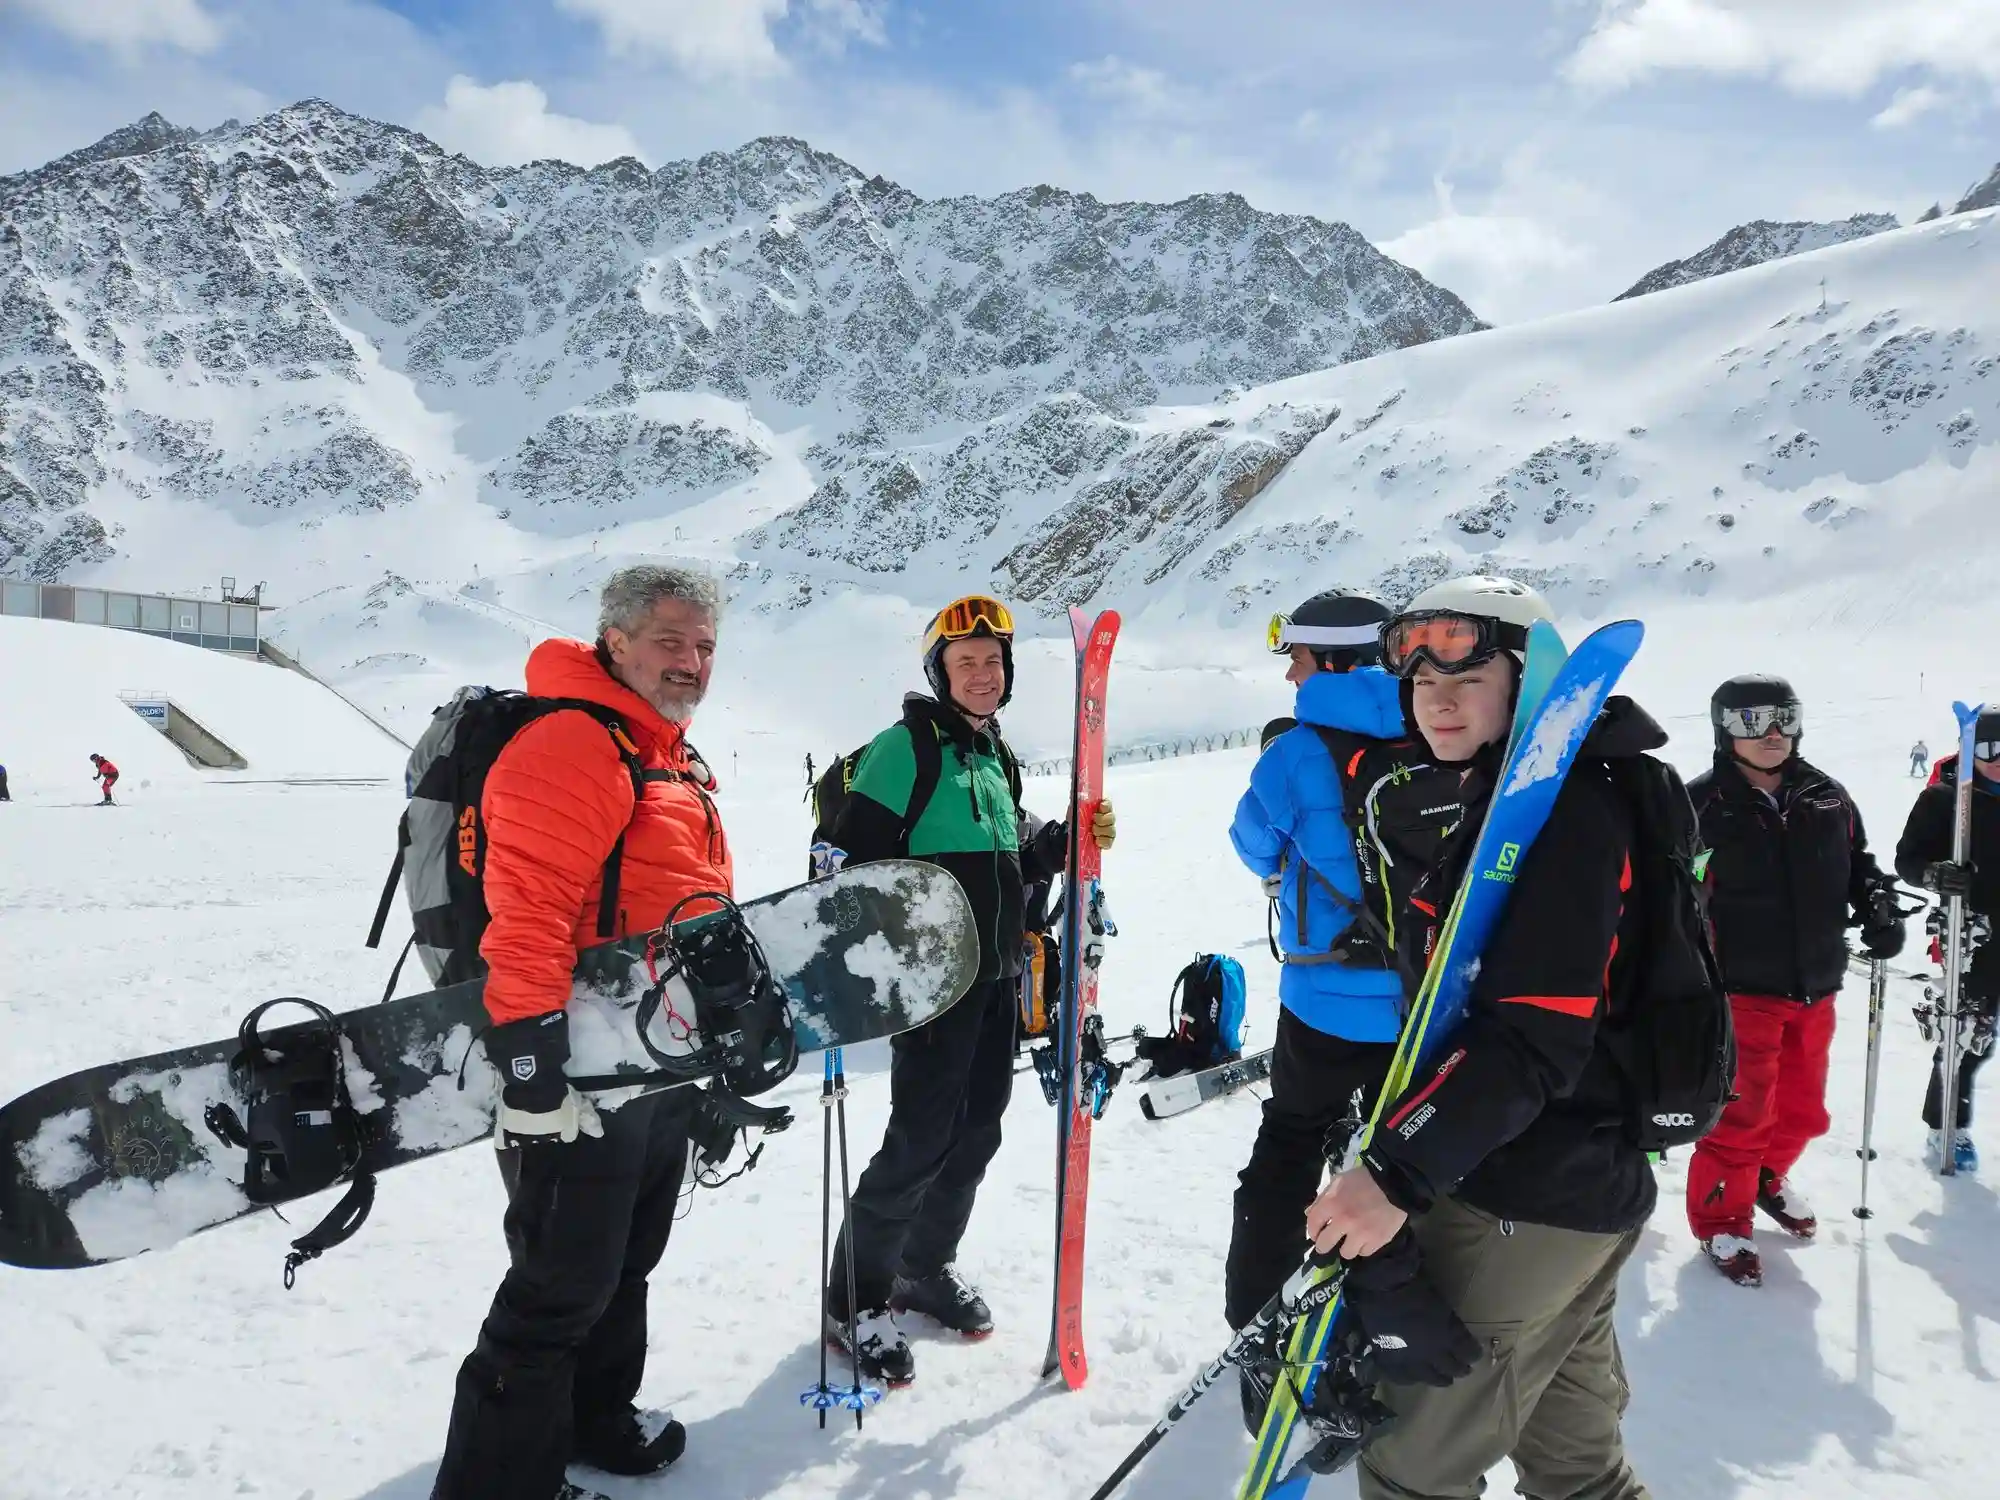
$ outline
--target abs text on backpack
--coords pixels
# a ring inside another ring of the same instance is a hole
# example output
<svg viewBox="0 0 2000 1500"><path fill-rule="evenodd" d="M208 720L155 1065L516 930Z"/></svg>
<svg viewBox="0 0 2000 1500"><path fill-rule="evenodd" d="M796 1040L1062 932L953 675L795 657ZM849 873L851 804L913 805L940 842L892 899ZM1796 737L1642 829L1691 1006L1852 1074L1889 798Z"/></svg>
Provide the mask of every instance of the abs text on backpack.
<svg viewBox="0 0 2000 1500"><path fill-rule="evenodd" d="M1624 1088L1628 1136L1641 1148L1652 1152L1694 1143L1715 1126L1731 1098L1737 1058L1730 1008L1710 939L1703 882L1707 859L1694 812L1678 772L1650 755L1607 758L1611 781L1632 812L1635 833L1631 854L1643 928L1630 993L1608 1015L1601 1035Z"/></svg>
<svg viewBox="0 0 2000 1500"><path fill-rule="evenodd" d="M406 769L407 806L399 824L398 847L366 944L378 946L399 878L407 894L413 917L413 945L433 983L440 987L485 976L486 967L478 946L490 919L483 893L486 845L482 800L487 776L505 745L530 724L552 712L582 711L602 723L632 777L635 809L648 781L682 779L682 772L648 771L616 712L601 704L575 699L544 698L481 686L465 686L439 709L412 751ZM624 839L622 832L604 866L597 930L600 941L615 937ZM402 959L388 982L392 992Z"/></svg>
<svg viewBox="0 0 2000 1500"><path fill-rule="evenodd" d="M1169 1035L1158 1038L1141 1038L1137 1055L1153 1064L1153 1076L1166 1077L1216 1066L1240 1058L1247 997L1245 978L1240 962L1226 955L1200 954L1178 974L1169 999Z"/></svg>

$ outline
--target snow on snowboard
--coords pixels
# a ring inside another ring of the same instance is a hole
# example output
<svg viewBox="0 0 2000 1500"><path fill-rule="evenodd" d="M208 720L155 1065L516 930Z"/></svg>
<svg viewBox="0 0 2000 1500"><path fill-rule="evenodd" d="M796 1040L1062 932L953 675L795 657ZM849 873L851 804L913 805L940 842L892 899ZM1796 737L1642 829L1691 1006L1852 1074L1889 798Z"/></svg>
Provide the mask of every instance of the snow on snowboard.
<svg viewBox="0 0 2000 1500"><path fill-rule="evenodd" d="M0 1262L32 1268L73 1269L155 1250L298 1194L271 1193L254 1203L244 1191L246 1151L215 1128L216 1115L244 1107L229 1066L243 1045L235 1037L87 1069L33 1089L0 1110ZM893 1035L927 1021L957 1001L977 974L978 942L968 901L953 877L931 864L884 860L741 904L739 911L788 999L792 1037L803 1052ZM350 1175L368 1174L490 1137L499 1081L475 1039L488 1024L478 980L335 1015L346 1097L359 1119L361 1154ZM638 1033L638 1019L652 983L651 933L586 950L577 968L570 1006L571 1076L595 1080L637 1072L653 1075L646 1085L599 1094L601 1109L669 1084ZM651 1016L648 1035L661 1053L684 1055L705 1038L689 1036L675 979ZM263 1030L264 1041L280 1046L318 1023ZM678 936L722 919L711 912L676 925Z"/></svg>

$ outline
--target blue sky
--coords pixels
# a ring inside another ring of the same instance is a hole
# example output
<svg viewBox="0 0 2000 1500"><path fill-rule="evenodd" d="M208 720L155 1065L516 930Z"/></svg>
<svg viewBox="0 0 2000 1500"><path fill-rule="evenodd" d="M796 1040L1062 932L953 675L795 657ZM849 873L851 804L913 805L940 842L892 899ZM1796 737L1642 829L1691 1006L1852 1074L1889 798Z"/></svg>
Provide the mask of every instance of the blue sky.
<svg viewBox="0 0 2000 1500"><path fill-rule="evenodd" d="M995 192L1043 181L1117 200L1234 189L1262 208L1340 218L1501 322L1602 302L1652 268L1751 218L1828 218L1886 209L1910 218L1935 199L1952 200L2000 159L2000 0L978 0L0 0L0 172L32 166L151 110L202 127L316 94L352 111L407 124L489 164L557 154L586 162L629 151L654 164L774 133L795 134L927 196Z"/></svg>

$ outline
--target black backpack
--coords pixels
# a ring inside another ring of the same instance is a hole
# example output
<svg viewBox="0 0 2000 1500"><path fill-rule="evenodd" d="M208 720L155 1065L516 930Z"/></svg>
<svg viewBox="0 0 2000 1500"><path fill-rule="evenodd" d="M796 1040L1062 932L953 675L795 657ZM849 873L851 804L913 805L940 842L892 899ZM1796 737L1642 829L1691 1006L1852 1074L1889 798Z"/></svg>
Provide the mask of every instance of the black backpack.
<svg viewBox="0 0 2000 1500"><path fill-rule="evenodd" d="M915 777L899 831L898 847L906 849L910 831L931 799L942 776L943 754L940 730L918 703L906 701L901 722L910 730L915 762ZM813 786L810 798L815 819L811 842L815 847L832 847L834 832L851 796L855 771L868 743L835 758ZM1022 795L1021 774L1017 761L995 726L989 724L988 733L1004 766L1015 807L1019 810ZM816 857L809 854L809 875L816 877L825 873Z"/></svg>
<svg viewBox="0 0 2000 1500"><path fill-rule="evenodd" d="M1625 1095L1627 1135L1642 1149L1653 1152L1695 1143L1714 1127L1731 1099L1737 1059L1731 1012L1707 922L1705 880L1708 851L1702 847L1697 819L1681 778L1673 767L1647 754L1606 759L1611 781L1629 806L1636 831L1631 853L1643 927L1631 997L1611 1011L1599 1034L1619 1077Z"/></svg>
<svg viewBox="0 0 2000 1500"><path fill-rule="evenodd" d="M1136 1055L1153 1064L1152 1076L1163 1077L1209 1068L1240 1059L1246 1008L1246 984L1240 962L1226 955L1200 954L1179 972L1169 998L1168 1035L1158 1038L1140 1037Z"/></svg>
<svg viewBox="0 0 2000 1500"><path fill-rule="evenodd" d="M399 822L398 847L365 945L378 947L400 877L412 910L413 934L389 979L384 999L391 995L410 945L414 947L434 985L441 987L485 976L479 944L490 919L483 893L487 833L481 810L485 779L504 746L525 727L550 713L577 710L602 723L632 778L635 808L649 780L697 780L682 772L648 770L615 711L588 700L538 697L480 686L466 686L440 708L412 751L405 773L409 802ZM622 832L605 862L596 931L602 941L616 935L624 837Z"/></svg>

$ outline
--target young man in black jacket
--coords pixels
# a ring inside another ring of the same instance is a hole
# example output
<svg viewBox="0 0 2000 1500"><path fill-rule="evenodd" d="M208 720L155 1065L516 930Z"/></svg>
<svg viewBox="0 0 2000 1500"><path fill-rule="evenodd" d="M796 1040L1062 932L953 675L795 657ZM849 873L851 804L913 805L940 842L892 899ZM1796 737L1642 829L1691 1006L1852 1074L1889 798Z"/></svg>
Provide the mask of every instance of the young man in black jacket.
<svg viewBox="0 0 2000 1500"><path fill-rule="evenodd" d="M1981 714L1975 732L1970 858L1963 864L1952 863L1952 827L1957 778L1955 761L1945 763L1937 783L1920 791L1896 850L1896 868L1904 880L1945 897L1955 894L1965 897L1969 913L1983 920L1989 932L2000 920L2000 710ZM1958 1172L1977 1171L1978 1159L1970 1134L1973 1079L1993 1048L1996 1012L2000 1012L2000 946L1990 938L1975 948L1961 986L1961 1005L1971 1018L1961 1035L1966 1048L1959 1060L1956 1085L1957 1101L1952 1142ZM1930 1133L1928 1152L1933 1165L1938 1165L1944 1145L1940 1070L1941 1052L1935 1060L1922 1114Z"/></svg>
<svg viewBox="0 0 2000 1500"><path fill-rule="evenodd" d="M1643 946L1632 887L1633 818L1604 761L1663 745L1665 733L1628 699L1613 699L1564 784L1542 833L1521 860L1505 912L1485 951L1466 1015L1434 1063L1384 1117L1358 1167L1337 1175L1307 1214L1315 1246L1349 1261L1339 1340L1362 1350L1395 1419L1360 1454L1361 1500L1437 1500L1480 1493L1481 1477L1504 1456L1515 1462L1522 1494L1641 1500L1649 1494L1625 1459L1620 1418L1629 1395L1613 1323L1617 1281L1657 1197L1649 1161L1627 1135L1625 1097L1599 1034L1600 1021L1630 992ZM1467 592L1458 619L1416 620L1435 649L1397 650L1398 620L1385 632L1385 663L1407 678L1412 714L1438 761L1459 767L1466 813L1437 867L1407 909L1410 922L1436 924L1448 909L1477 837L1502 760L1521 664L1494 644L1548 609L1521 585L1483 579Z"/></svg>
<svg viewBox="0 0 2000 1500"><path fill-rule="evenodd" d="M1862 818L1844 787L1798 756L1803 713L1797 696L1783 678L1746 674L1722 683L1711 697L1714 765L1688 787L1710 855L1707 871L1710 922L1739 1047L1734 1099L1715 1128L1695 1147L1687 1177L1686 1205L1690 1228L1717 1269L1739 1285L1761 1285L1761 1261L1752 1237L1753 1204L1796 1239L1812 1240L1817 1216L1788 1176L1808 1145L1830 1128L1825 1098L1829 1053L1835 1027L1834 998L1847 968L1846 930L1858 923L1866 952L1887 959L1900 951L1905 935L1892 884L1868 850Z"/></svg>

